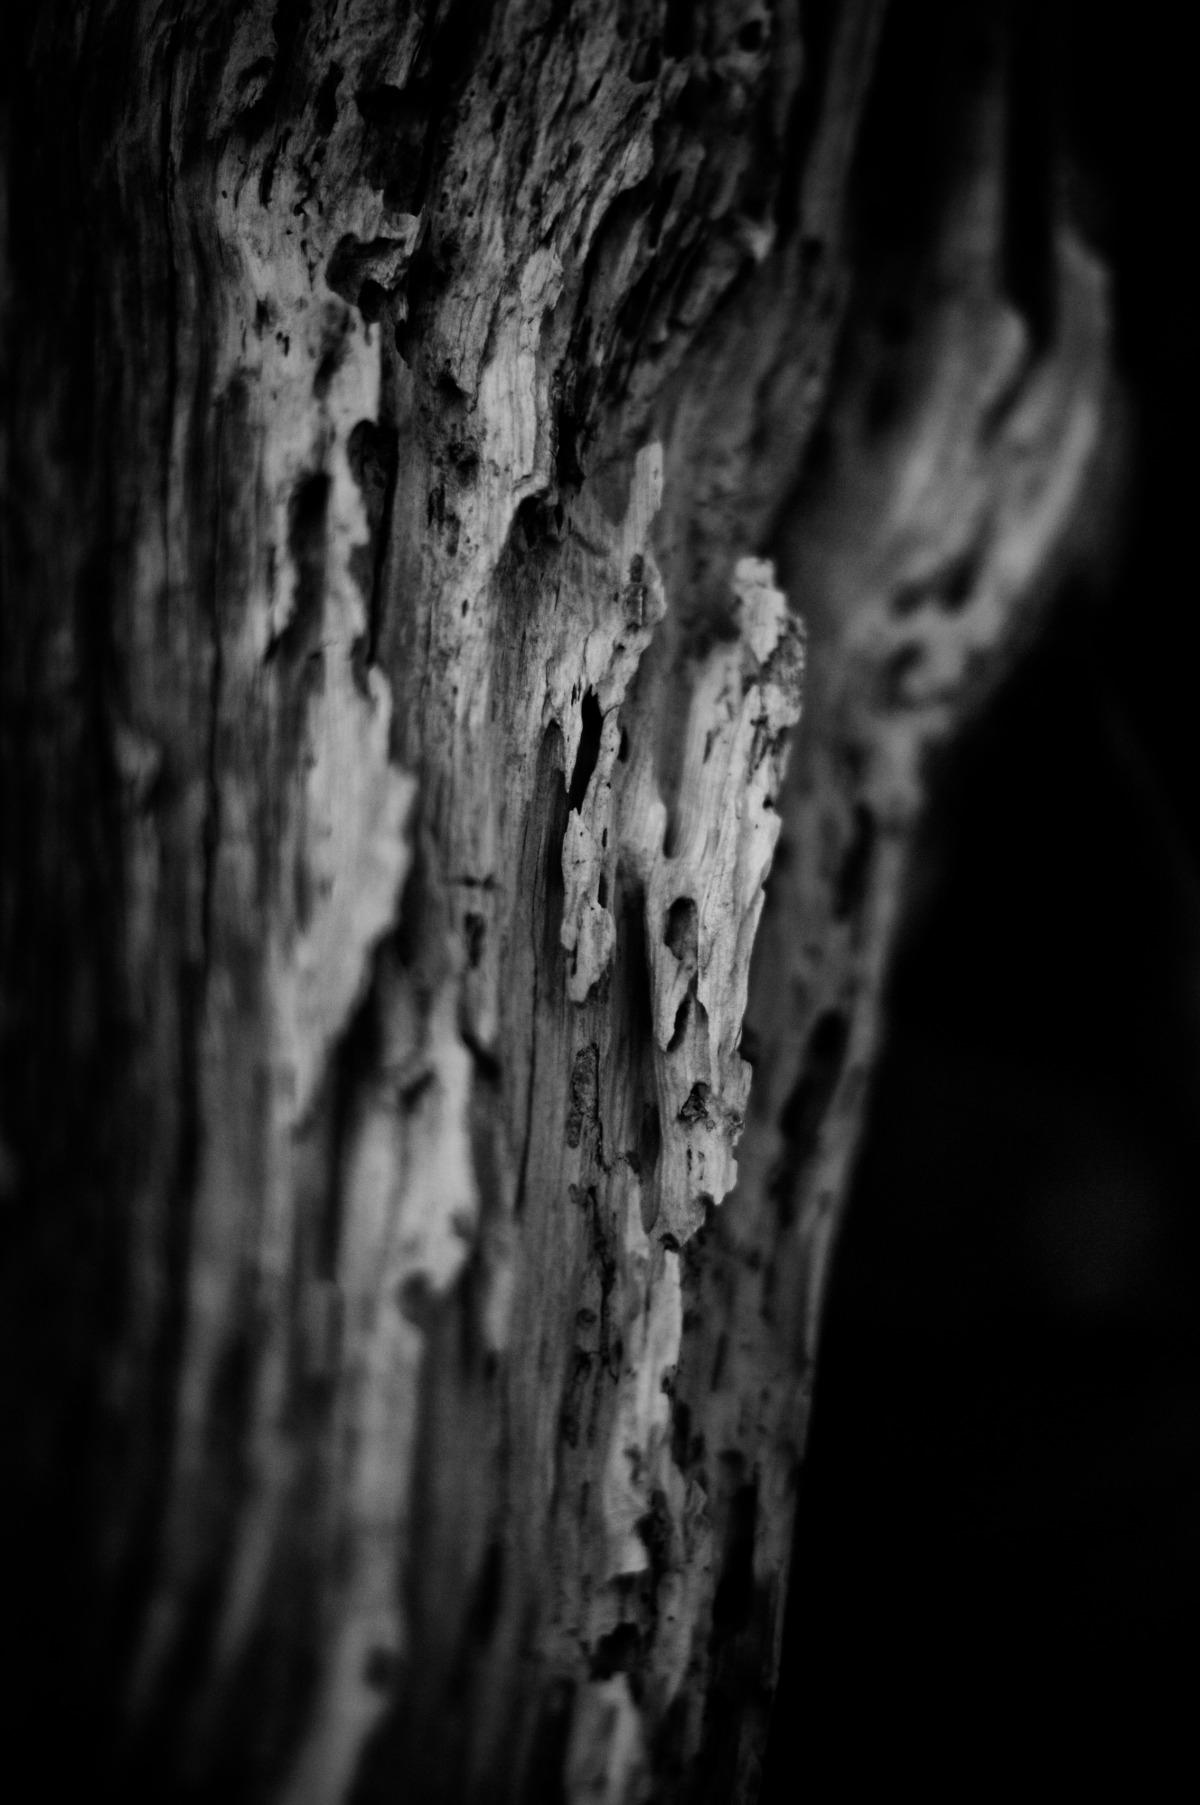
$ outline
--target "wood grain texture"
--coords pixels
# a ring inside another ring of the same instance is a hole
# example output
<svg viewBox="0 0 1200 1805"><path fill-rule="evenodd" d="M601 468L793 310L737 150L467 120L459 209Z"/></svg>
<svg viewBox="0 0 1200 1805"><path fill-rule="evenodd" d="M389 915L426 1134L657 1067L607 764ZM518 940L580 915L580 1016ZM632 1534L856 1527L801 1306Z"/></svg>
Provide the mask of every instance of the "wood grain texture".
<svg viewBox="0 0 1200 1805"><path fill-rule="evenodd" d="M14 1394L12 1437L32 1516L57 1496L71 1556L59 1603L94 1691L95 1764L130 1795L263 1801L752 1799L777 1663L791 1518L825 1269L879 1032L879 994L928 761L1029 629L1105 480L1110 394L1104 273L1058 212L1013 226L1009 9L944 25L941 60L923 55L922 8L875 4L548 5L96 1L14 13L3 128L8 179L4 297L4 1180L30 1385ZM935 168L905 157L904 106L916 92L945 125Z"/></svg>

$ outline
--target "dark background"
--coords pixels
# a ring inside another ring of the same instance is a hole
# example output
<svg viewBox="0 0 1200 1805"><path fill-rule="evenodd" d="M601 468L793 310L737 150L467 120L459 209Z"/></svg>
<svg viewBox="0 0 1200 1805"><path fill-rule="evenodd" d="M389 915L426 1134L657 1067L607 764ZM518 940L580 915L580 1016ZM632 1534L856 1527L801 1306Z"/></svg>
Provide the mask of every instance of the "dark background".
<svg viewBox="0 0 1200 1805"><path fill-rule="evenodd" d="M808 1458L801 1473L792 1590L764 1801L883 1796L905 1782L925 1797L1052 1796L1188 1797L1194 1784L1200 1582L1200 664L1195 575L1195 287L1189 272L1196 163L1183 11L1152 4L1129 12L1069 5L1042 9L1045 90L1084 228L1114 269L1119 366L1132 406L1133 481L1120 549L1060 598L1052 628L946 760L918 856L908 926L892 970L889 1037L827 1301Z"/></svg>

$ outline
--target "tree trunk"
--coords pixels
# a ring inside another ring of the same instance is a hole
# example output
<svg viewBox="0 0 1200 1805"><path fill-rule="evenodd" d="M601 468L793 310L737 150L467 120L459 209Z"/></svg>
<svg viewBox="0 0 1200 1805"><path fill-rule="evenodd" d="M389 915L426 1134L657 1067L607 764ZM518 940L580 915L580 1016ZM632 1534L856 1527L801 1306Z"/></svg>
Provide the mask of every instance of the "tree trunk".
<svg viewBox="0 0 1200 1805"><path fill-rule="evenodd" d="M2 940L6 1428L29 1567L20 1589L27 1721L57 1724L68 1696L90 1777L128 1800L752 1800L774 1683L821 1291L880 1029L880 988L929 764L1083 555L1117 467L1104 271L1073 228L1038 99L1038 34L1015 5L727 0L428 1L50 2L9 12L4 121Z"/></svg>

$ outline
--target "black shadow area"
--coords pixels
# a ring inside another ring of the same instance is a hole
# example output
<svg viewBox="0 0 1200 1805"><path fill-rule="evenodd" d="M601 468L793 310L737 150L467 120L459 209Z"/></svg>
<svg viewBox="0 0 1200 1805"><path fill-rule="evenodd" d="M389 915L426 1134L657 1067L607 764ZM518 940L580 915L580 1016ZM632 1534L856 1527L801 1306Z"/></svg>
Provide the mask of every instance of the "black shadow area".
<svg viewBox="0 0 1200 1805"><path fill-rule="evenodd" d="M889 1033L826 1307L808 1455L801 1474L789 1616L762 1803L894 1797L903 1786L924 1798L1183 1797L1193 1762L1200 1586L1200 636L1194 571L1196 336L1183 311L1194 144L1180 13L1152 1L1138 18L1067 2L1052 8L1057 45L1053 99L1079 224L1112 267L1117 359L1135 421L1133 482L1120 556L1092 590L1063 600L1053 628L945 762L917 856L908 922L889 983Z"/></svg>

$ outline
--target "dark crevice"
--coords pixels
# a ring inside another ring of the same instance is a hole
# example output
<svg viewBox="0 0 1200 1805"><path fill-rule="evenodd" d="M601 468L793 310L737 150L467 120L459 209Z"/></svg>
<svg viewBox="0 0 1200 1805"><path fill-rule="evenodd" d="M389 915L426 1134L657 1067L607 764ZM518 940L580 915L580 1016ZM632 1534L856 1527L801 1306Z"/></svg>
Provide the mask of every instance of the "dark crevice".
<svg viewBox="0 0 1200 1805"><path fill-rule="evenodd" d="M644 1183L654 1178L661 1154L661 1136L660 1113L657 1101L651 1100L643 1104L636 1156L636 1170Z"/></svg>
<svg viewBox="0 0 1200 1805"><path fill-rule="evenodd" d="M589 246L583 266L572 334L556 409L556 472L560 487L578 488L586 473L586 454L592 431L602 375L611 395L621 389L616 348L628 333L629 314L641 280L649 273L638 266L632 289L618 307L612 285L617 272L624 270L631 241L642 232L654 196L649 178L624 191L610 204ZM602 342L594 342L598 324L617 313Z"/></svg>
<svg viewBox="0 0 1200 1805"><path fill-rule="evenodd" d="M502 1542L494 1538L488 1545L475 1589L468 1621L468 1634L472 1643L478 1647L488 1647L498 1622L503 1595L504 1567L504 1548Z"/></svg>
<svg viewBox="0 0 1200 1805"><path fill-rule="evenodd" d="M335 1051L332 1061L329 1146L324 1206L317 1227L314 1255L315 1276L332 1281L337 1275L343 1208L343 1179L346 1155L365 1086L372 1073L378 1070L381 1048L374 980L356 1011Z"/></svg>
<svg viewBox="0 0 1200 1805"><path fill-rule="evenodd" d="M696 902L690 897L680 897L671 902L664 926L663 940L667 948L680 963L694 970L698 959L698 912Z"/></svg>
<svg viewBox="0 0 1200 1805"><path fill-rule="evenodd" d="M666 1051L672 1053L678 1051L683 1042L687 1029L692 1001L695 994L695 981L681 1000L677 1008L670 1039Z"/></svg>
<svg viewBox="0 0 1200 1805"><path fill-rule="evenodd" d="M662 51L658 42L650 39L638 45L630 65L629 79L635 85L652 83L660 73L662 63Z"/></svg>
<svg viewBox="0 0 1200 1805"><path fill-rule="evenodd" d="M633 872L619 866L612 910L616 924L616 945L612 969L613 1001L613 1045L625 1049L625 1060L609 1057L604 1062L605 1097L601 1113L605 1121L626 1121L628 1138L635 1142L620 1149L642 1180L643 1224L648 1233L656 1217L658 1205L655 1178L661 1154L662 1133L654 1059L653 988L646 951L645 895Z"/></svg>
<svg viewBox="0 0 1200 1805"><path fill-rule="evenodd" d="M599 1047L593 1042L578 1051L573 1065L570 1088L570 1103L566 1127L567 1145L573 1148L578 1146L585 1130L595 1127L599 1118L598 1101Z"/></svg>
<svg viewBox="0 0 1200 1805"><path fill-rule="evenodd" d="M331 482L327 473L319 469L299 479L290 498L288 513L288 547L295 573L292 613L266 649L268 661L279 654L286 666L295 668L318 640L324 604L326 567L326 525Z"/></svg>
<svg viewBox="0 0 1200 1805"><path fill-rule="evenodd" d="M537 495L526 498L517 509L514 525L514 533L519 532L520 540L526 551L537 552L541 547L557 545L565 536L565 510L552 491L549 495Z"/></svg>
<svg viewBox="0 0 1200 1805"><path fill-rule="evenodd" d="M425 205L430 190L434 163L443 125L451 115L454 98L470 74L478 45L489 19L490 7L479 0L452 1L431 43L427 68L429 85L428 118L413 212L418 211Z"/></svg>
<svg viewBox="0 0 1200 1805"><path fill-rule="evenodd" d="M562 850L568 815L563 770L563 742L560 728L553 722L542 737L522 850L519 893L534 900L530 911L532 990L529 1066L514 1211L519 1217L524 1207L528 1161L532 1139L534 1101L537 1090L540 1016L540 998L559 994L563 980L564 955L561 943L561 927L566 895L562 871Z"/></svg>
<svg viewBox="0 0 1200 1805"><path fill-rule="evenodd" d="M581 733L567 798L568 812L580 812L592 776L598 760L603 723L603 716L594 690L589 689L584 695L581 706Z"/></svg>
<svg viewBox="0 0 1200 1805"><path fill-rule="evenodd" d="M700 1123L709 1127L713 1126L709 1108L711 1093L710 1086L699 1080L692 1088L679 1111L679 1120L691 1124Z"/></svg>
<svg viewBox="0 0 1200 1805"><path fill-rule="evenodd" d="M554 987L562 978L565 957L561 941L561 931L565 904L565 885L562 870L562 850L569 810L561 769L555 769L549 781L550 792L545 809L538 808L533 827L541 835L541 855L538 893L542 897L541 940L538 952L539 990L543 971L546 979L546 994L554 994ZM552 732L559 757L562 749L561 734L553 727Z"/></svg>
<svg viewBox="0 0 1200 1805"><path fill-rule="evenodd" d="M323 137L328 137L335 127L337 118L337 92L343 77L343 69L335 62L330 65L317 92L315 108L315 122L318 133Z"/></svg>
<svg viewBox="0 0 1200 1805"><path fill-rule="evenodd" d="M614 912L617 925L617 947L614 962L614 982L619 982L622 1007L618 1020L620 1035L632 1054L639 1057L653 1046L652 980L645 945L644 918L644 893L634 877L623 866L620 870Z"/></svg>
<svg viewBox="0 0 1200 1805"><path fill-rule="evenodd" d="M619 1673L629 1673L640 1658L642 1647L642 1634L634 1623L622 1622L600 1638L593 1652L590 1665L591 1678L600 1680L607 1679Z"/></svg>
<svg viewBox="0 0 1200 1805"><path fill-rule="evenodd" d="M368 523L369 544L352 552L351 569L366 593L368 618L365 660L368 667L377 663L384 603L384 570L390 537L398 468L396 428L385 422L362 420L353 428L346 447L350 467L361 492ZM356 562L361 554L361 565Z"/></svg>
<svg viewBox="0 0 1200 1805"><path fill-rule="evenodd" d="M414 75L404 89L385 83L358 91L354 101L364 126L364 176L371 186L383 191L386 204L399 212L415 212L428 120L429 95L426 82Z"/></svg>
<svg viewBox="0 0 1200 1805"><path fill-rule="evenodd" d="M258 195L261 206L265 209L269 208L278 164L285 150L291 135L291 129L287 127L273 145L264 162L258 185Z"/></svg>

